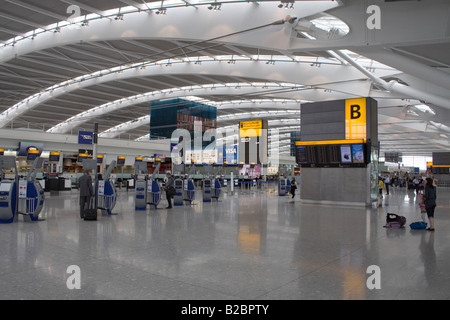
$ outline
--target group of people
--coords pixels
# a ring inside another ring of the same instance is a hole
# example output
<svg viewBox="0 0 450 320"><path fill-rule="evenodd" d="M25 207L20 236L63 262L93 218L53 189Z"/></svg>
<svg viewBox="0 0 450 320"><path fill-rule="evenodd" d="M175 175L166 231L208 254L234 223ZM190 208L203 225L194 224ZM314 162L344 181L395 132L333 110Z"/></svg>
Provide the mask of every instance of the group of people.
<svg viewBox="0 0 450 320"><path fill-rule="evenodd" d="M421 209L421 216L423 221L426 222L426 216L428 217L429 227L426 229L430 231L435 231L434 214L436 206L437 189L432 178L426 178L425 181L421 178L414 177L408 179L408 189L414 189L417 195L422 189L424 193L420 193L420 201L419 205ZM389 194L389 186L391 183L390 177L386 177L384 178L380 176L378 179L379 185L379 195L381 199L383 196L383 189L386 188L386 193Z"/></svg>

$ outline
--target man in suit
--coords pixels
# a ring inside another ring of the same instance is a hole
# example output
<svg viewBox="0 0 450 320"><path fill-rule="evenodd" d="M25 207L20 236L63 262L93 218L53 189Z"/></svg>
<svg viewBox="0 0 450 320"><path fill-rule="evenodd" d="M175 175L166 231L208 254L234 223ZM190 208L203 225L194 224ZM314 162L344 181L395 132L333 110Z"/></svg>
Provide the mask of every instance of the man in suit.
<svg viewBox="0 0 450 320"><path fill-rule="evenodd" d="M91 176L89 174L90 170L84 170L84 174L79 178L80 202L80 218L83 220L85 211L89 206L90 201L94 194Z"/></svg>

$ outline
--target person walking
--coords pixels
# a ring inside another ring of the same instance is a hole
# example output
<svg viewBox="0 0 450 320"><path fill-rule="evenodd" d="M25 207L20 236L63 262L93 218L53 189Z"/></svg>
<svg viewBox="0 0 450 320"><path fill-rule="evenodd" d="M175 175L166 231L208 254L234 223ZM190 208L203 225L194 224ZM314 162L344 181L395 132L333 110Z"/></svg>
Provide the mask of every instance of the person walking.
<svg viewBox="0 0 450 320"><path fill-rule="evenodd" d="M85 210L89 208L90 201L93 196L94 196L94 192L92 183L92 179L90 175L90 170L85 169L83 174L79 179L80 201L80 218L83 219L85 215Z"/></svg>
<svg viewBox="0 0 450 320"><path fill-rule="evenodd" d="M295 196L295 191L297 188L296 182L294 176L291 181L290 189L290 193L291 193L293 199Z"/></svg>
<svg viewBox="0 0 450 320"><path fill-rule="evenodd" d="M165 188L166 196L168 203L168 207L165 208L168 209L172 208L172 201L171 201L173 194L174 189L175 191L174 184L174 180L169 171L166 175L166 179Z"/></svg>
<svg viewBox="0 0 450 320"><path fill-rule="evenodd" d="M433 231L435 230L434 219L434 214L436 206L436 200L437 196L436 191L437 188L433 185L433 181L430 177L426 179L426 184L424 192L424 197L425 207L430 225L427 229L429 231Z"/></svg>

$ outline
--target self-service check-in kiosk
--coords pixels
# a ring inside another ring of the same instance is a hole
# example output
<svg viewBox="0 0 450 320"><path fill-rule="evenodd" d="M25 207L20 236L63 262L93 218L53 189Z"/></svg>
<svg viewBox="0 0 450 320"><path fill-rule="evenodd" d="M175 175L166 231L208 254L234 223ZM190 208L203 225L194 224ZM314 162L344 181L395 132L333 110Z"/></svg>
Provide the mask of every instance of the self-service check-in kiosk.
<svg viewBox="0 0 450 320"><path fill-rule="evenodd" d="M24 216L24 221L30 222L31 221L37 221L41 220L38 217L42 210L43 209L45 197L44 190L41 185L36 179L36 175L38 171L42 169L43 165L43 158L37 157L33 162L27 175L26 180L19 180L19 205L18 212Z"/></svg>
<svg viewBox="0 0 450 320"><path fill-rule="evenodd" d="M14 222L18 220L17 216L18 196L18 174L15 160L15 156L0 156L0 168L1 172L0 191L0 223L6 224ZM11 170L12 168L13 172L9 173L9 177L7 179L6 176L7 170Z"/></svg>
<svg viewBox="0 0 450 320"><path fill-rule="evenodd" d="M134 166L135 168L135 174L136 178L135 187L135 210L146 210L147 200L147 189L148 175L147 162L136 162Z"/></svg>
<svg viewBox="0 0 450 320"><path fill-rule="evenodd" d="M214 199L219 200L219 197L221 193L220 173L220 171L222 170L219 168L218 170L214 172L214 176L215 178L211 180L211 198Z"/></svg>
<svg viewBox="0 0 450 320"><path fill-rule="evenodd" d="M159 162L155 164L155 168L151 177L147 182L147 192L146 200L147 198L147 203L154 207L156 210L159 203L160 203L162 190L161 191L161 186L159 185L157 180L156 177L159 172L161 163Z"/></svg>
<svg viewBox="0 0 450 320"><path fill-rule="evenodd" d="M278 184L278 192L279 196L285 196L287 193L287 182L288 180L282 177L280 177Z"/></svg>
<svg viewBox="0 0 450 320"><path fill-rule="evenodd" d="M108 167L103 175L103 179L98 181L98 209L100 209L103 215L109 215L107 216L116 215L112 211L116 204L117 198L117 192L114 184L111 179L111 174L114 169L117 161L113 160Z"/></svg>
<svg viewBox="0 0 450 320"><path fill-rule="evenodd" d="M184 165L182 164L174 164L173 167L173 173L175 177L178 176L178 177L174 179L174 187L176 192L174 196L173 197L173 205L176 206L182 206L183 204L183 195L184 179L180 176L184 175Z"/></svg>
<svg viewBox="0 0 450 320"><path fill-rule="evenodd" d="M195 187L193 179L191 178L192 176L195 172L195 165L192 165L189 170L188 175L185 179L184 181L183 190L183 197L184 201L189 202L189 204L191 204L195 197Z"/></svg>
<svg viewBox="0 0 450 320"><path fill-rule="evenodd" d="M209 176L209 175L211 172L212 167L211 166L207 166L204 170L204 177L202 183L202 190L203 202L211 202L212 196L212 181Z"/></svg>

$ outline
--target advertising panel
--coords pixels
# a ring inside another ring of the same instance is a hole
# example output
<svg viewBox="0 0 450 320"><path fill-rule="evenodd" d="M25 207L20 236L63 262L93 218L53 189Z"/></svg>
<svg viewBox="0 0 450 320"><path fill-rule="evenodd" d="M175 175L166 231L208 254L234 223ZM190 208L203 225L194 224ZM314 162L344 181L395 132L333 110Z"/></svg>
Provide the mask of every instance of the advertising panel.
<svg viewBox="0 0 450 320"><path fill-rule="evenodd" d="M93 143L93 141L94 133L89 131L79 131L78 136L78 144L85 144L92 145Z"/></svg>
<svg viewBox="0 0 450 320"><path fill-rule="evenodd" d="M352 162L352 155L351 146L349 145L342 145L340 146L341 156L341 163L344 164L351 164Z"/></svg>

